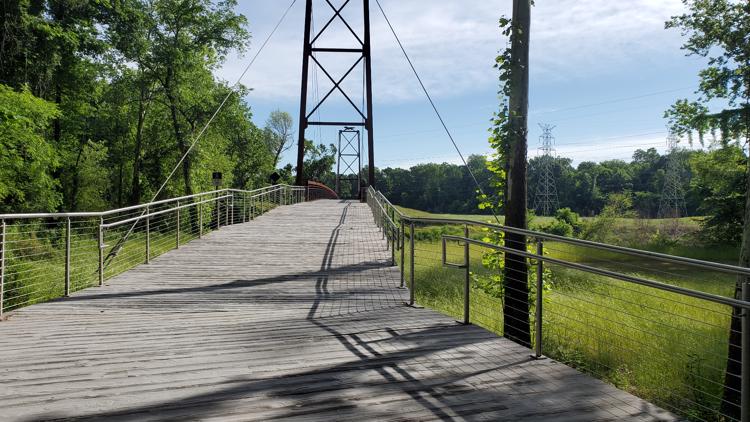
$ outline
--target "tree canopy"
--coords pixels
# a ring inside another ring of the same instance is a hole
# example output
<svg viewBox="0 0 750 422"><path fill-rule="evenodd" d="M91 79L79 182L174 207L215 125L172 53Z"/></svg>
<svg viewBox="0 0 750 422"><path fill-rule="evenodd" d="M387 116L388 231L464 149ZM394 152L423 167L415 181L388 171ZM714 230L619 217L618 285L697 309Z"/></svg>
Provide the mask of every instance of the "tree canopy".
<svg viewBox="0 0 750 422"><path fill-rule="evenodd" d="M266 144L263 132L252 121L252 111L243 98L248 90L240 86L235 92L214 74L231 50L242 52L251 40L246 18L235 12L236 0L130 0L102 1L56 0L41 2L26 0L1 3L5 29L0 32L0 93L2 97L0 129L3 133L2 171L6 173L0 183L0 206L7 211L93 210L138 203L151 198L224 98L231 93L226 104L197 147L188 155L162 195L167 196L208 189L212 171L223 171L228 187L251 188L265 184L274 166L273 154Z"/></svg>

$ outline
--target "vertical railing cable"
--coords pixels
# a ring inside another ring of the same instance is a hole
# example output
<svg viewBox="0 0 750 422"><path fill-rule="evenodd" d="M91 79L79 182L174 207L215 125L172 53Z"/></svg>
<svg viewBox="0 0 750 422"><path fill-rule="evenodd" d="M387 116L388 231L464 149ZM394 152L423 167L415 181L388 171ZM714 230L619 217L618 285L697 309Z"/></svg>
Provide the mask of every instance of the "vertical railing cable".
<svg viewBox="0 0 750 422"><path fill-rule="evenodd" d="M541 358L543 352L542 348L543 306L543 275L544 271L543 266L543 260L539 259L537 260L536 277L537 277L536 282L535 319L535 358ZM539 238L537 241L537 255L542 256L543 254L543 241Z"/></svg>
<svg viewBox="0 0 750 422"><path fill-rule="evenodd" d="M409 305L413 306L415 302L415 267L414 260L415 256L414 239L415 230L414 229L414 224L412 221L410 224L410 286Z"/></svg>
<svg viewBox="0 0 750 422"><path fill-rule="evenodd" d="M7 228L6 221L3 219L0 224L0 320L2 319L4 310L5 282L5 275L6 246L6 238Z"/></svg>
<svg viewBox="0 0 750 422"><path fill-rule="evenodd" d="M99 280L99 286L102 286L104 283L104 251L106 246L104 243L104 232L103 223L104 225L103 217L100 217L98 232L99 256L98 274Z"/></svg>
<svg viewBox="0 0 750 422"><path fill-rule="evenodd" d="M742 308L741 313L742 317L741 322L741 387L740 391L741 397L741 422L750 422L750 330L750 311ZM747 276L743 276L741 295L742 300L746 302L750 300L750 287Z"/></svg>
<svg viewBox="0 0 750 422"><path fill-rule="evenodd" d="M470 253L470 246L469 242L465 242L464 249L464 264L465 268L464 291L464 318L463 323L466 325L470 324ZM468 239L469 237L469 229L468 225L464 225L464 237Z"/></svg>
<svg viewBox="0 0 750 422"><path fill-rule="evenodd" d="M147 206L146 209L146 257L145 261L148 265L150 262L151 250L150 245L151 247L150 237L151 239L150 232L150 207Z"/></svg>
<svg viewBox="0 0 750 422"><path fill-rule="evenodd" d="M403 220L401 220L400 225L400 234L399 238L400 246L400 259L401 263L400 274L400 289L405 287L405 237L405 230L404 232L405 225Z"/></svg>
<svg viewBox="0 0 750 422"><path fill-rule="evenodd" d="M70 217L66 217L65 244L65 269L64 284L65 282L64 291L64 296L67 297L71 294L71 278L70 280L71 269L71 221Z"/></svg>
<svg viewBox="0 0 750 422"><path fill-rule="evenodd" d="M180 249L180 236L181 216L180 201L177 201L176 218L176 249Z"/></svg>

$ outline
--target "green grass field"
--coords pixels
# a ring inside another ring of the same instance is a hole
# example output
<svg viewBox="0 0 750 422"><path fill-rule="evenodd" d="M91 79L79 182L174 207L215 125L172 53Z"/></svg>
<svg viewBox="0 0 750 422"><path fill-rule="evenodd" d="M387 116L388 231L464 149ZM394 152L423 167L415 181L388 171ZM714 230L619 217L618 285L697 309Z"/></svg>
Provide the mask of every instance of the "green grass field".
<svg viewBox="0 0 750 422"><path fill-rule="evenodd" d="M562 267L548 266L544 277L551 289L544 292L543 347L545 355L570 365L692 420L723 421L718 411L722 394L731 308L675 294ZM655 261L645 261L629 256L556 243L547 245L544 252L551 256L652 280L730 297L734 288L734 276ZM459 320L463 318L463 296L464 270L444 267L441 260L440 234L461 234L462 227L432 227L420 227L415 234L415 296L418 304L443 312ZM471 322L503 335L503 296L471 281ZM701 248L676 245L672 249L684 248L693 257L728 261L735 248ZM471 246L471 274L487 277L493 274L482 265L482 256L489 251ZM485 221L485 216L438 215L403 210L414 216L433 216ZM449 245L448 261L459 263L463 260L463 246ZM472 229L471 237L483 237L483 232ZM635 224L624 220L623 225ZM531 321L535 318L531 309Z"/></svg>

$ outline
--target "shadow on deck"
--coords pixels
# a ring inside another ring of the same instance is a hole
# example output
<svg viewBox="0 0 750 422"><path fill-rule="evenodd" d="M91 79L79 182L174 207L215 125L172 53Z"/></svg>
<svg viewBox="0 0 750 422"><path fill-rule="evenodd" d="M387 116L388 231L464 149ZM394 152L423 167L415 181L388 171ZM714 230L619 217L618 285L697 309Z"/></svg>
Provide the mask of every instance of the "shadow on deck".
<svg viewBox="0 0 750 422"><path fill-rule="evenodd" d="M5 420L266 420L536 420L541 421L674 420L671 414L552 360L531 360L527 349L477 327L460 325L436 312L404 306L409 293L399 288L399 269L389 266L390 254L365 205L340 201L321 201L277 209L251 223L228 227L111 280L105 288L85 290L69 298L20 310L0 326L0 419Z"/></svg>

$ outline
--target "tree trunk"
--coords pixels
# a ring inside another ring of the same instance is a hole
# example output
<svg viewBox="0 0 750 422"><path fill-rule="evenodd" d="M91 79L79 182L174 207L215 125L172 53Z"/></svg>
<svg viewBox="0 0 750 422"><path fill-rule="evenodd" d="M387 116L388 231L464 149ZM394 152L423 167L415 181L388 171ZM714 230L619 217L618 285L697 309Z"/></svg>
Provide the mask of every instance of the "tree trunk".
<svg viewBox="0 0 750 422"><path fill-rule="evenodd" d="M512 65L510 77L509 114L510 137L509 144L508 171L506 177L507 195L505 207L505 222L507 226L526 229L527 223L527 130L529 75L529 58L530 0L514 0L512 24L513 26L511 52L511 61ZM509 338L523 345L530 346L529 303L528 274L526 259L518 255L506 254L504 273L504 335ZM506 233L505 242L506 247L526 251L526 236Z"/></svg>
<svg viewBox="0 0 750 422"><path fill-rule="evenodd" d="M135 142L134 153L133 174L132 178L131 197L130 201L132 205L140 204L142 193L140 178L142 162L143 128L144 129L147 108L145 103L146 90L144 86L141 86L139 104L138 118Z"/></svg>
<svg viewBox="0 0 750 422"><path fill-rule="evenodd" d="M53 137L55 145L59 147L61 140L62 136L61 117L56 117L53 121ZM59 84L57 84L55 90L55 103L59 108L62 100L61 89Z"/></svg>
<svg viewBox="0 0 750 422"><path fill-rule="evenodd" d="M174 77L174 71L170 67L167 72L167 75L165 87L165 93L168 99L172 122L177 145L180 152L180 157L186 154L188 148L184 138L178 115L178 106L176 97L174 96L172 84ZM186 156L182 163L182 170L183 180L185 187L185 195L193 195L190 173L191 167L191 161L188 155Z"/></svg>
<svg viewBox="0 0 750 422"><path fill-rule="evenodd" d="M85 146L85 142L83 137L79 144L79 148L75 164L71 171L73 174L73 178L69 201L71 211L78 211L78 194L80 187L80 175L78 170L82 156Z"/></svg>

